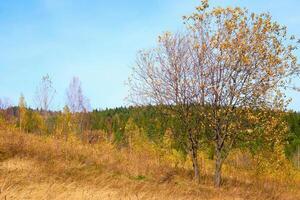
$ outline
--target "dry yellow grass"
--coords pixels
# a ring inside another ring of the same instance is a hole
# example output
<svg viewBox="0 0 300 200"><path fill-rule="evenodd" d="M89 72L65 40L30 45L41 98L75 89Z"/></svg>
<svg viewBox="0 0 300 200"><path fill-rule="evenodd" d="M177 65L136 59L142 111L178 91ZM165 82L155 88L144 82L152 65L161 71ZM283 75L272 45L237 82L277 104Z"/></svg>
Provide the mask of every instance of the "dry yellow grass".
<svg viewBox="0 0 300 200"><path fill-rule="evenodd" d="M136 151L119 150L112 145L104 142L94 145L83 144L75 140L68 142L53 138L4 131L0 131L0 200L21 199L58 199L68 199L72 200L79 199L167 199L209 199L214 200L225 199L284 199L289 200L300 199L299 181L294 185L284 184L275 180L265 179L255 180L245 172L231 170L234 168L226 167L224 177L224 186L220 189L214 189L210 172L211 163L203 159L203 175L201 184L195 184L191 179L191 171L188 166L183 168L176 168L169 162L164 161L150 150Z"/></svg>

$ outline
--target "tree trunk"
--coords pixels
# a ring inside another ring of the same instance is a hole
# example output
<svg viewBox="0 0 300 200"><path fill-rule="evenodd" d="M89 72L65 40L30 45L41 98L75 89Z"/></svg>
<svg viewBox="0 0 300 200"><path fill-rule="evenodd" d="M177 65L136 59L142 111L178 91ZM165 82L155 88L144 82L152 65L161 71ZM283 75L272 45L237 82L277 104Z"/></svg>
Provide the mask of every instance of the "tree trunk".
<svg viewBox="0 0 300 200"><path fill-rule="evenodd" d="M194 173L194 177L193 177L195 181L199 183L200 181L200 173L198 159L198 154L197 149L198 151L197 145L193 138L192 131L190 130L188 130L188 134L190 145L191 156L192 160Z"/></svg>
<svg viewBox="0 0 300 200"><path fill-rule="evenodd" d="M222 180L221 178L222 164L222 160L221 149L220 151L217 147L216 152L215 170L214 181L215 187L220 187L221 185Z"/></svg>
<svg viewBox="0 0 300 200"><path fill-rule="evenodd" d="M191 153L192 155L193 168L194 172L194 180L198 182L199 184L200 180L200 176L199 167L198 160L197 155L198 157L197 151L198 150L192 147Z"/></svg>

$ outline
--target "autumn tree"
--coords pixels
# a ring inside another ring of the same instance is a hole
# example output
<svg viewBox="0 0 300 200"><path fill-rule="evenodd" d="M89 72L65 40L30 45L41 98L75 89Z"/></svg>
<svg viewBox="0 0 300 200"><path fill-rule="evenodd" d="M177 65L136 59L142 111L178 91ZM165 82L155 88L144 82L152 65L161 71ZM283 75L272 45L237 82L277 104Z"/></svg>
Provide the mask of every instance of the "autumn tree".
<svg viewBox="0 0 300 200"><path fill-rule="evenodd" d="M83 132L84 128L87 128L89 120L88 119L88 112L90 108L89 100L85 97L83 93L80 79L77 77L73 77L66 91L66 104L75 117L77 121L79 126L78 128L81 135L83 138Z"/></svg>
<svg viewBox="0 0 300 200"><path fill-rule="evenodd" d="M159 37L158 47L150 50L140 51L137 57L136 67L134 67L132 76L129 81L129 85L131 90L130 99L134 104L153 105L162 108L163 113L170 117L174 118L175 125L178 130L176 136L177 141L181 143L185 151L189 152L193 162L194 176L195 180L200 181L200 175L198 161L198 150L200 146L201 131L199 129L199 124L200 117L195 117L195 105L204 103L202 97L203 93L199 92L197 83L200 79L201 74L197 65L194 64L191 55L192 45L191 47L189 35L183 34L176 34L166 33Z"/></svg>
<svg viewBox="0 0 300 200"><path fill-rule="evenodd" d="M284 89L289 86L290 81L294 76L299 75L299 66L294 52L296 48L296 42L294 37L289 38L285 27L273 21L270 15L265 13L261 14L249 13L247 9L235 8L218 8L208 9L208 2L204 0L193 15L183 17L187 28L183 33L177 34L167 33L160 37L158 47L147 51L141 51L138 56L137 63L130 81L132 99L143 104L150 104L161 105L169 110L171 116L176 116L181 127L178 136L186 145L192 154L195 176L198 176L197 157L197 150L204 131L208 137L206 141L213 144L215 148L215 186L219 187L221 183L221 174L222 166L231 149L236 147L237 141L251 141L256 134L262 134L261 130L267 130L268 123L262 123L269 121L268 112L281 112L285 107L287 102L284 96ZM276 135L268 134L269 140L277 139Z"/></svg>
<svg viewBox="0 0 300 200"><path fill-rule="evenodd" d="M11 100L8 98L0 98L0 110L4 110L12 106Z"/></svg>
<svg viewBox="0 0 300 200"><path fill-rule="evenodd" d="M40 82L40 83L36 89L35 97L35 101L37 108L41 109L41 110L45 116L46 116L50 106L53 100L56 90L54 89L52 81L49 75L48 74L44 76L43 76Z"/></svg>
<svg viewBox="0 0 300 200"><path fill-rule="evenodd" d="M66 92L66 105L68 106L72 113L80 112L84 112L88 110L89 108L89 100L85 97L83 93L80 79L77 77L73 77Z"/></svg>
<svg viewBox="0 0 300 200"><path fill-rule="evenodd" d="M124 141L128 147L130 151L130 153L133 149L137 148L140 148L147 145L147 138L146 138L143 130L136 125L132 118L129 118L125 126L124 131Z"/></svg>
<svg viewBox="0 0 300 200"><path fill-rule="evenodd" d="M58 137L62 137L66 142L69 138L69 136L72 131L72 125L73 127L72 120L72 114L69 109L68 106L64 106L62 113L58 116L56 123L56 133Z"/></svg>
<svg viewBox="0 0 300 200"><path fill-rule="evenodd" d="M6 97L2 98L0 98L0 121L1 119L3 120L10 121L12 119L12 115L11 110L12 104L10 99Z"/></svg>
<svg viewBox="0 0 300 200"><path fill-rule="evenodd" d="M199 62L199 68L205 68L205 76L202 76L202 82L205 89L203 97L205 104L209 106L205 116L206 120L201 121L207 123L205 127L208 127L212 134L211 138L214 142L216 159L215 168L215 185L220 187L221 181L221 173L222 165L227 156L236 143L245 133L254 134L257 127L260 126L266 129L266 124L260 124L261 120L266 119L268 111L278 112L282 111L287 103L284 97L284 89L289 86L290 79L299 74L299 66L294 52L296 48L293 35L290 39L287 34L286 28L273 21L270 15L265 13L261 14L249 13L248 9L234 8L214 8L209 11L207 1L203 1L201 6L198 7L196 12L189 16L185 17L185 21L188 27L188 31L193 35L192 40L194 43L194 51L201 52L205 58L201 59L207 62ZM276 135L269 135L269 139L277 139ZM200 67L204 65L207 67Z"/></svg>
<svg viewBox="0 0 300 200"><path fill-rule="evenodd" d="M23 131L27 132L28 133L39 133L39 134L43 133L46 129L45 122L43 117L40 113L33 110L31 109L27 109L25 115L23 118Z"/></svg>
<svg viewBox="0 0 300 200"><path fill-rule="evenodd" d="M20 95L22 96L20 96L18 105L19 111L19 125L20 133L23 129L24 131L25 120L27 108L26 107L26 103L25 98L23 94Z"/></svg>

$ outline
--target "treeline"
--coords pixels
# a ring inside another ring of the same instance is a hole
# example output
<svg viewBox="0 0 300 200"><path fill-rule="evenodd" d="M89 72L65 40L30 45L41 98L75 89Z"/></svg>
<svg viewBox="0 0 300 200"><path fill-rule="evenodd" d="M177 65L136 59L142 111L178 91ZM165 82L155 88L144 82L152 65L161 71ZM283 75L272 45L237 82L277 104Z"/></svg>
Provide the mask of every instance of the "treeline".
<svg viewBox="0 0 300 200"><path fill-rule="evenodd" d="M170 117L161 112L161 108L149 105L150 106L138 106L122 107L100 110L102 109L96 109L90 112L84 113L78 113L74 115L67 111L47 112L47 119L43 117L44 112L37 109L26 108L24 123L22 129L26 132L36 134L54 135L62 126L62 124L69 124L69 130L62 130L65 131L73 131L81 139L84 132L92 132L91 136L97 136L97 138L107 139L116 144L122 144L126 138L125 133L126 125L131 121L142 130L145 135L150 141L158 144L162 142L168 129L178 133L181 130L176 129L176 123L173 118ZM300 113L298 112L288 111L285 116L283 121L288 123L289 130L286 136L285 154L287 158L294 162L297 166L297 159L300 159L299 151L300 143ZM20 110L18 106L15 106L0 110L0 121L2 126L6 123L16 128L20 128ZM180 148L180 144L176 144L176 148L181 151L185 150ZM82 125L78 127L78 125L80 121L82 121ZM252 144L254 149L256 144ZM211 153L208 148L207 152ZM96 131L98 135L94 135Z"/></svg>
<svg viewBox="0 0 300 200"><path fill-rule="evenodd" d="M167 118L167 116L158 111L155 106L150 106L136 107L130 106L132 107L123 107L101 110L96 109L90 112L82 113L71 113L68 109L64 109L64 111L51 112L47 112L47 117L44 117L44 112L38 109L26 108L23 118L23 125L22 129L26 132L31 133L53 134L62 122L65 116L66 121L74 124L78 124L78 117L83 123L82 128L78 127L74 129L80 137L80 131L102 131L108 134L111 134L112 140L116 142L120 142L124 136L124 133L127 122L131 119L137 126L143 130L148 138L154 142L158 142L161 141L167 128L170 127L171 120ZM9 123L15 127L20 129L20 120L22 122L21 109L17 106L16 106L1 110L1 119ZM70 115L70 119L66 119L66 115Z"/></svg>
<svg viewBox="0 0 300 200"><path fill-rule="evenodd" d="M300 169L299 160L300 162L300 113L298 112L289 112L286 117L286 121L288 122L289 130L287 138L287 142L285 150L286 156L291 160L292 160L295 165Z"/></svg>

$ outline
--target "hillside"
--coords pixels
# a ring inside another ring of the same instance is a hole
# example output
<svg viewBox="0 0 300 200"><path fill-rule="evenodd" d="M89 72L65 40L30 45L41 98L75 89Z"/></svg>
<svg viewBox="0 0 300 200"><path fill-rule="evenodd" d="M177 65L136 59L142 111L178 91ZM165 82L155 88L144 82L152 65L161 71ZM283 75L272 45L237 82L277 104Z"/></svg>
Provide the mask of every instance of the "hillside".
<svg viewBox="0 0 300 200"><path fill-rule="evenodd" d="M102 142L96 145L84 144L76 140L68 142L50 137L31 135L6 131L0 131L0 186L1 190L0 199L118 199L243 199L299 199L300 192L299 181L288 181L282 177L273 178L261 177L255 178L251 172L240 166L233 167L233 159L227 163L224 172L224 187L220 189L213 188L212 174L208 169L212 166L212 162L203 157L201 166L202 170L201 184L195 184L191 178L191 167L188 162L183 166L175 166L173 161L167 159L156 151L136 148L131 151L118 149L106 142Z"/></svg>

